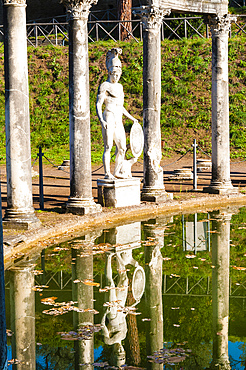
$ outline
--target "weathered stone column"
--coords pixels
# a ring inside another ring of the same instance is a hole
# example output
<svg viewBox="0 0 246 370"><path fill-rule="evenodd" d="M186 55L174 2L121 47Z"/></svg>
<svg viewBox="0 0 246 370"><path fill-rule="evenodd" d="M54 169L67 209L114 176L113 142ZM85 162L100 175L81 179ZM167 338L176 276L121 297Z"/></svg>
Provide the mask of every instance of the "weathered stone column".
<svg viewBox="0 0 246 370"><path fill-rule="evenodd" d="M204 188L204 192L220 194L226 193L237 192L237 191L232 185L230 178L230 152L229 129L229 96L228 73L228 36L231 22L231 18L227 15L224 16L212 17L207 18L210 26L212 35L212 176L211 183L209 187Z"/></svg>
<svg viewBox="0 0 246 370"><path fill-rule="evenodd" d="M162 9L160 6L143 6L141 12L144 32L143 33L143 119L144 141L144 183L141 198L144 201L162 201L167 199L168 195L165 190L163 180L163 170L160 163L162 157L161 144L160 114L161 102L161 59L160 36L160 29L163 17L171 11Z"/></svg>
<svg viewBox="0 0 246 370"><path fill-rule="evenodd" d="M6 136L6 156L7 178L7 207L3 223L4 227L25 228L40 226L40 223L34 213L32 197L31 154L30 143L29 97L28 78L27 55L26 24L26 0L3 0L4 8L4 30L5 34L4 41L5 86L5 114Z"/></svg>
<svg viewBox="0 0 246 370"><path fill-rule="evenodd" d="M226 213L214 212L211 216L213 220L212 223L212 230L217 232L212 234L212 263L214 267L212 273L212 299L213 321L213 359L210 369L220 369L227 370L231 369L228 354L228 333L229 311L229 275L230 253L230 224L231 214Z"/></svg>
<svg viewBox="0 0 246 370"><path fill-rule="evenodd" d="M35 265L29 265L31 266L15 267L9 271L10 275L10 305L11 331L13 332L12 339L12 358L17 359L21 362L16 368L23 370L32 370L36 369L36 362L35 351L36 347L35 340L35 293L32 289L34 285L34 275L33 271Z"/></svg>
<svg viewBox="0 0 246 370"><path fill-rule="evenodd" d="M89 81L88 44L88 38L87 23L90 7L98 1L96 0L63 0L64 5L66 6L69 25L69 111L70 133L70 196L66 206L67 212L84 215L85 214L99 212L102 206L96 204L92 197L91 155L90 120Z"/></svg>

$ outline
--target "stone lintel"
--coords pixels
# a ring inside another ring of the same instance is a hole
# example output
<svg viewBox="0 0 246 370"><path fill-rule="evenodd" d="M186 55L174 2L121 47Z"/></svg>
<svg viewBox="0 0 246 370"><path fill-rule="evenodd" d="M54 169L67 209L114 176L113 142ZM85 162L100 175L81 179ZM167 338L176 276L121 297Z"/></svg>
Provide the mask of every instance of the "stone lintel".
<svg viewBox="0 0 246 370"><path fill-rule="evenodd" d="M168 193L164 190L166 189L159 189L147 188L143 188L142 190L141 197L141 201L152 202L158 203L160 202L164 202L168 201L173 200L173 195L172 193Z"/></svg>
<svg viewBox="0 0 246 370"><path fill-rule="evenodd" d="M89 199L74 198L70 197L65 205L65 209L66 213L71 213L77 215L85 215L90 214L99 213L103 210L102 209L100 205L95 203L93 198Z"/></svg>
<svg viewBox="0 0 246 370"><path fill-rule="evenodd" d="M209 0L211 1L197 0L149 0L147 1L151 4L159 4L160 6L170 8L174 12L194 13L201 14L218 14L223 15L228 13L228 0Z"/></svg>
<svg viewBox="0 0 246 370"><path fill-rule="evenodd" d="M123 207L139 205L140 203L140 178L131 178L127 179L97 179L98 195L98 200L101 205L105 207Z"/></svg>
<svg viewBox="0 0 246 370"><path fill-rule="evenodd" d="M97 3L98 0L61 0L61 1L64 5L66 7L68 20L78 19L82 19L87 20L91 6Z"/></svg>
<svg viewBox="0 0 246 370"><path fill-rule="evenodd" d="M26 0L3 0L3 5L6 6L13 6L22 7L26 7Z"/></svg>

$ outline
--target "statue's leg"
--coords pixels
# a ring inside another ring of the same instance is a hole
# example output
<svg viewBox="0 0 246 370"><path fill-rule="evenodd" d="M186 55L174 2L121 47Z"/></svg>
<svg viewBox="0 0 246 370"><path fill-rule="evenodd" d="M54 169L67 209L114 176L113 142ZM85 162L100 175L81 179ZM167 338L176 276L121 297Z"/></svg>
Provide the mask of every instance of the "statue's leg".
<svg viewBox="0 0 246 370"><path fill-rule="evenodd" d="M119 171L125 158L126 146L126 137L124 127L122 123L122 121L121 121L117 123L114 135L114 139L117 147L117 152L116 156L115 163L114 175L117 176L117 174Z"/></svg>
<svg viewBox="0 0 246 370"><path fill-rule="evenodd" d="M102 127L102 133L104 144L103 162L104 166L105 174L105 178L114 178L110 171L110 155L113 144L114 128L114 115L110 112L104 112L104 118L107 123L107 127L106 129Z"/></svg>

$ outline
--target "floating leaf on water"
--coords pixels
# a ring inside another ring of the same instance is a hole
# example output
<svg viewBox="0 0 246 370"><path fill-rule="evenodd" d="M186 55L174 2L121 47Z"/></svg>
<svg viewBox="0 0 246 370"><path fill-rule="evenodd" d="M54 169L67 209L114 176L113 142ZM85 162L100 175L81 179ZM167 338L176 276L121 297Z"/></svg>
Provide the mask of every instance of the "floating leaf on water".
<svg viewBox="0 0 246 370"><path fill-rule="evenodd" d="M49 297L41 299L41 303L48 305L53 305L57 302L54 301L58 298L56 297Z"/></svg>
<svg viewBox="0 0 246 370"><path fill-rule="evenodd" d="M88 279L86 279L82 281L82 283L88 286L94 286L99 287L100 285L100 283L94 282L95 281Z"/></svg>
<svg viewBox="0 0 246 370"><path fill-rule="evenodd" d="M246 267L233 266L233 269L242 271L246 270Z"/></svg>
<svg viewBox="0 0 246 370"><path fill-rule="evenodd" d="M55 252L64 251L65 250L66 251L70 249L68 248L56 247L52 250Z"/></svg>
<svg viewBox="0 0 246 370"><path fill-rule="evenodd" d="M42 285L38 286L40 285L32 287L33 292L34 291L38 291L39 292L43 291L44 288L49 288L49 286Z"/></svg>

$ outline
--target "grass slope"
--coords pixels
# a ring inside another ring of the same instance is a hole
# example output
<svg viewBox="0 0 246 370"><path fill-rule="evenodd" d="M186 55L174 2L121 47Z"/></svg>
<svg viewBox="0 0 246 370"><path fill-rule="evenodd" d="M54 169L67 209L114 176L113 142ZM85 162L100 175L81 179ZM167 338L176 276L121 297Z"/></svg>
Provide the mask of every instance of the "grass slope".
<svg viewBox="0 0 246 370"><path fill-rule="evenodd" d="M180 41L163 41L162 46L162 96L161 123L163 156L169 156L175 153L183 153L191 146L194 137L204 150L211 152L211 40L201 39L188 40L184 39ZM59 47L45 46L36 48L29 47L28 52L30 96L30 111L32 156L36 158L37 148L41 145L47 157L59 164L63 158L69 158L68 77L68 47ZM246 118L245 94L246 90L246 38L232 38L229 43L230 114L231 157L246 157L246 136L245 132ZM129 42L117 44L123 49L122 59L123 69L121 81L124 87L126 109L142 123L142 43ZM102 152L102 145L101 127L96 115L95 103L98 86L107 78L105 63L105 55L107 50L115 46L112 41L94 43L89 45L90 69L91 128L92 146L92 159L94 163L101 162ZM4 104L4 76L3 65L4 61L2 48L0 54L2 61L0 68L0 160L5 161ZM132 122L124 119L126 132L129 133Z"/></svg>

